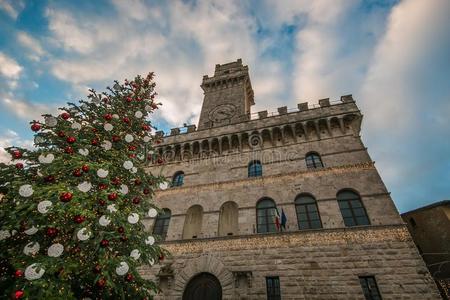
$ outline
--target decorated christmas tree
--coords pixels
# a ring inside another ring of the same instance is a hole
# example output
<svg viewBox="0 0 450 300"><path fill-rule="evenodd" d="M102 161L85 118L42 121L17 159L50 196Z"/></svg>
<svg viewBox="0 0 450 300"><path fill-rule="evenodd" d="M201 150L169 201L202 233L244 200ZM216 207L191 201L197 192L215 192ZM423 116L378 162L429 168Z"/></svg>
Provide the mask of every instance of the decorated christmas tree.
<svg viewBox="0 0 450 300"><path fill-rule="evenodd" d="M142 221L145 217L156 217L158 210L151 201L154 190L165 183L165 179L145 172L143 168L147 159L153 159L152 144L159 142L151 135L152 127L149 117L159 104L155 100L153 73L145 77L138 76L133 81L117 82L106 92L100 94L91 89L88 101L81 100L79 105L69 103L59 116L43 115L43 122L35 120L31 124L31 128L35 133L35 150L12 147L6 150L12 155L13 163L0 165L0 187L4 197L0 201L0 237L1 281L0 298L29 299L150 299L159 288L154 283L141 277L138 271L139 266L152 264L167 253L155 243L158 239L145 231Z"/></svg>

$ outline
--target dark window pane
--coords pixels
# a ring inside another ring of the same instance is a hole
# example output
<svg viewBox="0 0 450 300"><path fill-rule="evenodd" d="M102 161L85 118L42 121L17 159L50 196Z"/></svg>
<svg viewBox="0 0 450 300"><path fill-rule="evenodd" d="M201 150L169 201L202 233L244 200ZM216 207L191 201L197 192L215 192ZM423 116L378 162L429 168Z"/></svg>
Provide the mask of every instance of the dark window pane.
<svg viewBox="0 0 450 300"><path fill-rule="evenodd" d="M362 217L356 217L356 223L359 225L369 225L369 223L368 219L364 216Z"/></svg>
<svg viewBox="0 0 450 300"><path fill-rule="evenodd" d="M352 217L352 213L350 209L342 209L341 211L342 215L344 218L348 217Z"/></svg>
<svg viewBox="0 0 450 300"><path fill-rule="evenodd" d="M309 212L313 212L317 210L317 208L315 204L309 204L307 205L307 209Z"/></svg>
<svg viewBox="0 0 450 300"><path fill-rule="evenodd" d="M319 215L318 212L313 212L309 214L310 221L311 220L317 220L319 219Z"/></svg>
<svg viewBox="0 0 450 300"><path fill-rule="evenodd" d="M349 208L349 203L346 201L339 201L339 203L338 203L340 208L342 209L345 208Z"/></svg>
<svg viewBox="0 0 450 300"><path fill-rule="evenodd" d="M352 200L351 202L351 206L354 208L362 207L362 204L360 200L358 199L356 200Z"/></svg>
<svg viewBox="0 0 450 300"><path fill-rule="evenodd" d="M352 218L344 218L344 224L349 227L354 226L356 225L354 219Z"/></svg>
<svg viewBox="0 0 450 300"><path fill-rule="evenodd" d="M300 229L310 229L310 227L309 222L299 222L299 225Z"/></svg>
<svg viewBox="0 0 450 300"><path fill-rule="evenodd" d="M307 221L308 219L306 213L303 213L298 215L298 219L301 221Z"/></svg>
<svg viewBox="0 0 450 300"><path fill-rule="evenodd" d="M364 208L356 208L353 210L355 217L365 216L366 215L365 212Z"/></svg>
<svg viewBox="0 0 450 300"><path fill-rule="evenodd" d="M366 300L380 300L382 299L374 276L365 276L363 277L359 277L360 283L364 296Z"/></svg>
<svg viewBox="0 0 450 300"><path fill-rule="evenodd" d="M311 229L315 229L322 228L321 223L319 220L314 220L316 221L312 221L311 224Z"/></svg>
<svg viewBox="0 0 450 300"><path fill-rule="evenodd" d="M279 277L266 277L267 298L269 300L279 300L281 299L281 295L280 286Z"/></svg>

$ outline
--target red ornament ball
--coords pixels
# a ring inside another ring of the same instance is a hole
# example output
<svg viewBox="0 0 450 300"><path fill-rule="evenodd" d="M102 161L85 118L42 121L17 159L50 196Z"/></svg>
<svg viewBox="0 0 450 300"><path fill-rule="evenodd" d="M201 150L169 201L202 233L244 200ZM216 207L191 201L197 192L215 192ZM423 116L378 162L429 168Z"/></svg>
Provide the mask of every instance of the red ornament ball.
<svg viewBox="0 0 450 300"><path fill-rule="evenodd" d="M35 132L39 131L41 129L41 125L37 123L33 123L31 126L31 130Z"/></svg>
<svg viewBox="0 0 450 300"><path fill-rule="evenodd" d="M14 150L12 153L13 158L18 159L20 159L22 157L22 153L18 150Z"/></svg>
<svg viewBox="0 0 450 300"><path fill-rule="evenodd" d="M109 241L106 239L102 239L100 243L101 246L103 247L107 247L109 245Z"/></svg>
<svg viewBox="0 0 450 300"><path fill-rule="evenodd" d="M128 155L130 156L128 157L132 158L136 158L136 154L134 153Z"/></svg>
<svg viewBox="0 0 450 300"><path fill-rule="evenodd" d="M100 274L102 269L100 265L98 264L96 264L93 269L93 273L98 274Z"/></svg>
<svg viewBox="0 0 450 300"><path fill-rule="evenodd" d="M65 137L65 133L63 131L59 131L58 134L58 136L62 138L63 137Z"/></svg>
<svg viewBox="0 0 450 300"><path fill-rule="evenodd" d="M151 105L152 109L158 109L158 108L157 104L153 102Z"/></svg>
<svg viewBox="0 0 450 300"><path fill-rule="evenodd" d="M85 221L85 217L81 215L75 215L73 219L75 223L80 224L84 222Z"/></svg>
<svg viewBox="0 0 450 300"><path fill-rule="evenodd" d="M105 114L104 117L104 119L108 121L112 120L113 117L112 114Z"/></svg>
<svg viewBox="0 0 450 300"><path fill-rule="evenodd" d="M145 195L149 194L150 192L150 190L148 189L144 189L143 192Z"/></svg>
<svg viewBox="0 0 450 300"><path fill-rule="evenodd" d="M15 165L17 169L23 169L24 166L23 163L16 163L16 165Z"/></svg>
<svg viewBox="0 0 450 300"><path fill-rule="evenodd" d="M72 193L68 192L65 192L61 193L60 197L60 201L64 202L68 202L71 201L73 196Z"/></svg>
<svg viewBox="0 0 450 300"><path fill-rule="evenodd" d="M142 129L146 131L149 131L150 130L150 126L146 124L144 124L143 126L142 124Z"/></svg>
<svg viewBox="0 0 450 300"><path fill-rule="evenodd" d="M70 118L70 114L66 112L65 112L60 115L62 119L63 118L65 120L66 120Z"/></svg>
<svg viewBox="0 0 450 300"><path fill-rule="evenodd" d="M140 201L139 197L134 197L136 198L133 198L132 202L135 204L139 204L140 202Z"/></svg>
<svg viewBox="0 0 450 300"><path fill-rule="evenodd" d="M89 170L89 166L87 165L83 165L82 168L83 173L84 172L88 172Z"/></svg>
<svg viewBox="0 0 450 300"><path fill-rule="evenodd" d="M91 145L96 146L98 145L98 140L97 139L93 139L91 142Z"/></svg>
<svg viewBox="0 0 450 300"><path fill-rule="evenodd" d="M100 200L99 201L99 205L103 206L106 205L106 201L102 199Z"/></svg>
<svg viewBox="0 0 450 300"><path fill-rule="evenodd" d="M116 177L112 179L111 182L113 185L119 185L121 183L121 179L118 177Z"/></svg>
<svg viewBox="0 0 450 300"><path fill-rule="evenodd" d="M138 148L136 146L132 145L131 145L128 147L129 151L134 151Z"/></svg>
<svg viewBox="0 0 450 300"><path fill-rule="evenodd" d="M46 182L51 183L55 181L55 177L53 175L49 175L45 177L44 180Z"/></svg>
<svg viewBox="0 0 450 300"><path fill-rule="evenodd" d="M102 278L98 280L96 284L98 286L96 287L103 288L106 284L106 279L104 278Z"/></svg>
<svg viewBox="0 0 450 300"><path fill-rule="evenodd" d="M15 278L22 278L24 276L24 272L22 270L18 269L19 270L16 270L14 274Z"/></svg>
<svg viewBox="0 0 450 300"><path fill-rule="evenodd" d="M117 231L120 233L124 233L124 227L120 226L122 227L118 227Z"/></svg>
<svg viewBox="0 0 450 300"><path fill-rule="evenodd" d="M101 190L105 190L107 187L107 185L103 183L100 183L98 186L99 189Z"/></svg>
<svg viewBox="0 0 450 300"><path fill-rule="evenodd" d="M115 142L119 142L120 141L120 137L116 135L115 134L112 138L112 141Z"/></svg>
<svg viewBox="0 0 450 300"><path fill-rule="evenodd" d="M123 120L123 122L128 124L129 122L130 124L130 119L128 117L124 117Z"/></svg>
<svg viewBox="0 0 450 300"><path fill-rule="evenodd" d="M68 136L66 140L68 143L72 143L71 144L76 142L76 138L71 136L69 138Z"/></svg>
<svg viewBox="0 0 450 300"><path fill-rule="evenodd" d="M108 199L112 201L116 200L118 196L117 193L111 193L108 195Z"/></svg>
<svg viewBox="0 0 450 300"><path fill-rule="evenodd" d="M128 281L129 282L133 281L134 278L132 274L128 273L125 278L127 282Z"/></svg>
<svg viewBox="0 0 450 300"><path fill-rule="evenodd" d="M81 170L77 168L77 170L76 168L73 172L73 176L77 177L81 177L82 175L82 174Z"/></svg>
<svg viewBox="0 0 450 300"><path fill-rule="evenodd" d="M127 102L132 102L132 97L129 97L129 95L126 99Z"/></svg>
<svg viewBox="0 0 450 300"><path fill-rule="evenodd" d="M142 184L142 180L140 179L135 179L134 184L137 185L141 185Z"/></svg>
<svg viewBox="0 0 450 300"><path fill-rule="evenodd" d="M128 237L124 235L122 236L121 237L121 241L125 242L128 241Z"/></svg>
<svg viewBox="0 0 450 300"><path fill-rule="evenodd" d="M14 295L14 299L20 299L24 296L24 292L22 290L19 290L15 291Z"/></svg>
<svg viewBox="0 0 450 300"><path fill-rule="evenodd" d="M50 228L47 228L46 232L47 236L51 237L55 237L58 233L58 230L57 229L53 227L48 227Z"/></svg>
<svg viewBox="0 0 450 300"><path fill-rule="evenodd" d="M73 154L74 152L73 148L71 146L67 146L65 149L65 153L69 154Z"/></svg>

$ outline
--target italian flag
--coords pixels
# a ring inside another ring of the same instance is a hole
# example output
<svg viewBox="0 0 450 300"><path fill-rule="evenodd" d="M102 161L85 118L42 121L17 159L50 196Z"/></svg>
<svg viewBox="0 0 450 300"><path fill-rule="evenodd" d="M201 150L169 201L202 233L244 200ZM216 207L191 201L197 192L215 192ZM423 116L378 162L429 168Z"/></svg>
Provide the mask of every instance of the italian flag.
<svg viewBox="0 0 450 300"><path fill-rule="evenodd" d="M282 230L281 229L280 218L280 216L279 212L277 208L275 208L275 224L278 231Z"/></svg>

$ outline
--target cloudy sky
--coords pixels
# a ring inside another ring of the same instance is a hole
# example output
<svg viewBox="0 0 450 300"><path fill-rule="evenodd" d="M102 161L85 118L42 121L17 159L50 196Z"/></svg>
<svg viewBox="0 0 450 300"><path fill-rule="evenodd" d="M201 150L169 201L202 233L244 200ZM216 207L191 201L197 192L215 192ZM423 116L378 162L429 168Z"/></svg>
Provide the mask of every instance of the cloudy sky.
<svg viewBox="0 0 450 300"><path fill-rule="evenodd" d="M241 59L249 65L255 96L254 112L265 109L274 110L280 106L296 107L299 102L317 103L317 99L329 97L334 100L345 94L353 94L364 115L362 137L398 207L401 212L450 197L450 0L360 1L347 0L287 1L139 1L111 0L83 1L44 1L0 0L0 146L18 145L25 146L33 144L28 122L39 117L41 113L54 112L67 101L75 101L84 97L89 86L101 90L115 79L129 78L155 70L160 98L164 105L155 122L163 129L180 126L184 123L197 123L202 101L201 80L204 74L213 74L215 64ZM5 152L0 147L0 161L5 159Z"/></svg>

